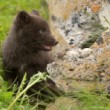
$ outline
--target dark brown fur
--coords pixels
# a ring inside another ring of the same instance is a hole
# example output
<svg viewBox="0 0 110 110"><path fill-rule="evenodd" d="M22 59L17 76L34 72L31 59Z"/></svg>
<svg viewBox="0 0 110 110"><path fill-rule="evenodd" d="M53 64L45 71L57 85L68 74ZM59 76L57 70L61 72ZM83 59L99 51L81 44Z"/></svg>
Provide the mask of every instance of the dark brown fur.
<svg viewBox="0 0 110 110"><path fill-rule="evenodd" d="M31 76L39 71L44 72L46 72L46 68L47 64L53 61L52 57L50 56L48 51L52 50L44 47L47 46L54 46L58 43L57 42L52 35L50 31L50 29L47 22L40 17L37 11L34 11L31 13L30 14L24 11L20 11L16 17L10 32L7 39L6 40L3 47L3 65L5 72L6 80L11 80L12 83L16 78L17 76L17 82L20 83L22 79L25 72L27 73L27 79L29 80ZM53 85L53 88L56 87L53 81L49 79L45 82L43 81L41 85L45 83L48 84L51 89ZM36 89L38 88L41 89L41 88L37 87L41 84L37 85L33 87Z"/></svg>

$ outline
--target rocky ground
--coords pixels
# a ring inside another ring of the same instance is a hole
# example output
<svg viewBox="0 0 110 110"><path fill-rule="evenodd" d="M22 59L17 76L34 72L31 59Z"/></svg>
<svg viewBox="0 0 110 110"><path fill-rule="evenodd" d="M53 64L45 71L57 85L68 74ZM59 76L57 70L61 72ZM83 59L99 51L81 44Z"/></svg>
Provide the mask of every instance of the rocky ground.
<svg viewBox="0 0 110 110"><path fill-rule="evenodd" d="M55 50L56 56L57 56L55 62L52 63L47 66L47 70L50 74L50 75L59 87L66 91L72 91L74 88L83 87L90 89L93 87L97 87L101 85L102 85L104 89L109 88L110 72L110 57L109 59L110 53L110 22L110 14L109 10L110 4L108 0L103 1L95 0L91 2L91 0L84 0L80 1L76 0L72 1L64 0L58 1L60 0L47 0L49 6L50 12L50 23L53 34L55 35L59 42L59 44ZM54 6L55 3L55 8Z"/></svg>

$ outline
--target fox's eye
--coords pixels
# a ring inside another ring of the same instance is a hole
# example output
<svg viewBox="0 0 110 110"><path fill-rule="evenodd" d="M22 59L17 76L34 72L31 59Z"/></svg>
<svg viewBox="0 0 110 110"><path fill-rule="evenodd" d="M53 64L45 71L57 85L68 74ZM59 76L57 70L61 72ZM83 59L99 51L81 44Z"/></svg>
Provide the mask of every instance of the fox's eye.
<svg viewBox="0 0 110 110"><path fill-rule="evenodd" d="M45 32L47 30L44 28L40 30L39 31L40 35L41 34Z"/></svg>
<svg viewBox="0 0 110 110"><path fill-rule="evenodd" d="M39 33L42 34L44 32L41 30L39 30Z"/></svg>

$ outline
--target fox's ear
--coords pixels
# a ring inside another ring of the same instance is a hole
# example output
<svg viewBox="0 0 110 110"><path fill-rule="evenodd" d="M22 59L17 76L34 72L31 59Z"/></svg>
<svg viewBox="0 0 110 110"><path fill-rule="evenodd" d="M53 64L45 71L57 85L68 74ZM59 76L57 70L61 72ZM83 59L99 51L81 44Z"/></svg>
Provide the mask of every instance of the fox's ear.
<svg viewBox="0 0 110 110"><path fill-rule="evenodd" d="M24 25L25 24L29 23L31 19L30 20L30 15L25 11L20 11L17 16L17 22Z"/></svg>
<svg viewBox="0 0 110 110"><path fill-rule="evenodd" d="M39 16L40 16L39 12L35 10L32 10L32 14Z"/></svg>

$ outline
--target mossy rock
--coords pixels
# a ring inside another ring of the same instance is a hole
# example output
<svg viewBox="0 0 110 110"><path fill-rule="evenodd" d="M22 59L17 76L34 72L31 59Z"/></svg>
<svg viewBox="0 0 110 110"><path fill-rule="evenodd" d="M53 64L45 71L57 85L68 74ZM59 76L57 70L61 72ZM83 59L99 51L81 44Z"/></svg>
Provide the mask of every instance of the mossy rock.
<svg viewBox="0 0 110 110"><path fill-rule="evenodd" d="M80 46L81 49L88 48L93 45L96 40L100 37L100 34L98 33L92 33L85 42L83 42Z"/></svg>

